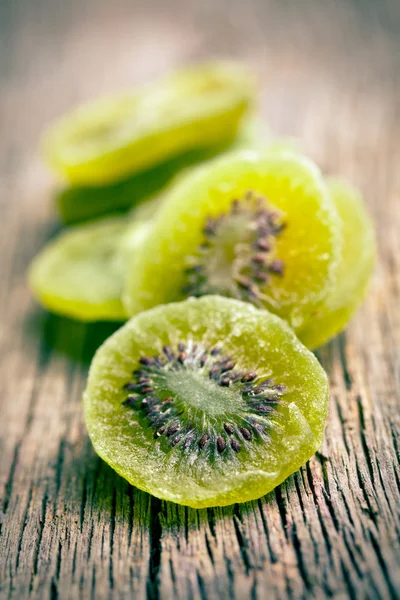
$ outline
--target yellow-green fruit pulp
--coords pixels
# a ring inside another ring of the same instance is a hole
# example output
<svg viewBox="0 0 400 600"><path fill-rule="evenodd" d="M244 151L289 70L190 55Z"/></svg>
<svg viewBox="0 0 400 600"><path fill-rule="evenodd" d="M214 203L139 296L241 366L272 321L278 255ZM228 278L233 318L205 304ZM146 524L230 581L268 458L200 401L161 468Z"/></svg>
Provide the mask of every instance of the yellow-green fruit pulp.
<svg viewBox="0 0 400 600"><path fill-rule="evenodd" d="M308 159L286 152L247 152L232 153L193 170L170 187L143 244L138 246L129 267L123 300L128 313L132 315L161 303L178 301L190 295L218 294L252 302L277 314L286 320L296 329L304 326L335 285L336 271L341 251L341 230L339 218L322 176L316 166ZM275 218L276 224L264 221Z"/></svg>
<svg viewBox="0 0 400 600"><path fill-rule="evenodd" d="M36 299L50 311L82 321L116 320L121 321L126 319L126 313L121 301L122 288L127 257L141 238L147 226L141 219L131 222L125 217L104 218L87 224L74 227L58 234L34 259L29 270L29 284Z"/></svg>
<svg viewBox="0 0 400 600"><path fill-rule="evenodd" d="M101 346L93 360L84 397L85 417L90 437L97 453L113 468L133 485L160 498L196 508L225 505L255 499L269 492L309 459L322 444L327 414L328 394L327 377L315 356L302 345L285 322L267 311L258 309L248 303L216 296L209 296L157 307L134 317Z"/></svg>
<svg viewBox="0 0 400 600"><path fill-rule="evenodd" d="M80 108L61 119L46 135L43 144L45 156L49 165L75 185L102 185L114 182L164 161L189 149L219 144L234 137L241 120L255 95L252 77L243 66L233 63L216 62L192 67L171 74L138 90L99 100Z"/></svg>
<svg viewBox="0 0 400 600"><path fill-rule="evenodd" d="M358 191L345 181L335 178L328 180L328 186L342 224L343 234L343 249L337 272L337 282L334 289L327 299L326 304L314 316L311 322L303 329L298 332L299 337L307 347L315 348L323 344L343 329L362 301L372 275L376 253L376 246L374 228L363 201Z"/></svg>

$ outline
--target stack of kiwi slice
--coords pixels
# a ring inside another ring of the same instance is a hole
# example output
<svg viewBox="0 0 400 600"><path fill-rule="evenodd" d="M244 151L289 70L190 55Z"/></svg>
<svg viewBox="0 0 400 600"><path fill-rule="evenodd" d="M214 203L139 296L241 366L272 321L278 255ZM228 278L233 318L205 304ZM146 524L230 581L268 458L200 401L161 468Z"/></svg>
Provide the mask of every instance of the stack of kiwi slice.
<svg viewBox="0 0 400 600"><path fill-rule="evenodd" d="M68 182L56 200L62 220L71 225L56 236L33 261L28 277L35 297L49 310L82 321L128 321L96 351L83 400L87 425L96 452L130 483L160 498L198 508L247 501L265 495L308 460L322 444L326 421L329 390L327 377L312 351L342 330L363 299L373 268L375 256L374 230L359 192L341 179L329 179L289 140L273 139L254 112L255 85L251 74L241 65L219 62L186 68L135 91L97 102L67 115L48 132L43 145L49 165Z"/></svg>

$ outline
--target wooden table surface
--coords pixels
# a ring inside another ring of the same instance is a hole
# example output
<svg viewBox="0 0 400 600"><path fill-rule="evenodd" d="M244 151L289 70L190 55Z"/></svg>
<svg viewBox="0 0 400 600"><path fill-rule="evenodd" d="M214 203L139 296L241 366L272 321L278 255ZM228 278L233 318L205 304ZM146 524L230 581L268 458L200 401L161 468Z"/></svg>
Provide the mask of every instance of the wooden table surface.
<svg viewBox="0 0 400 600"><path fill-rule="evenodd" d="M149 0L145 2L122 0L1 0L0 5L0 323L1 456L0 571L1 598L80 598L219 599L352 598L391 599L400 597L400 472L399 467L400 283L400 3L374 0ZM23 278L30 259L58 227L52 196L53 181L38 158L37 141L44 126L74 103L148 79L179 63L215 55L241 58L254 67L262 83L261 109L275 133L301 136L305 148L328 173L341 173L361 187L378 230L379 259L370 295L347 331L318 353L331 381L330 415L324 446L308 464L267 497L246 504L198 511L163 502L128 485L94 454L84 426L81 399L89 361L96 347L114 329L110 325L86 326L47 314L33 303Z"/></svg>

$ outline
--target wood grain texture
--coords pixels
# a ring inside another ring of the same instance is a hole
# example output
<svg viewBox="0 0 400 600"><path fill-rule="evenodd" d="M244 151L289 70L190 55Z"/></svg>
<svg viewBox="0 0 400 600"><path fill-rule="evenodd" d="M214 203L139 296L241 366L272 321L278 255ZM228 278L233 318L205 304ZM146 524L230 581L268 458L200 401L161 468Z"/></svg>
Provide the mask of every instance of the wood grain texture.
<svg viewBox="0 0 400 600"><path fill-rule="evenodd" d="M0 593L2 598L78 598L221 599L350 598L392 599L400 597L400 431L399 416L400 360L400 6L398 2L352 1L180 0L139 2L95 0L6 0L0 4L0 334L1 446ZM267 497L247 504L198 511L159 501L129 486L93 453L84 425L81 400L88 364L96 347L112 330L111 325L85 326L46 314L32 302L23 277L30 259L58 227L52 200L52 182L37 156L37 139L45 124L76 102L150 78L177 63L216 55L239 56L255 67L263 84L261 108L275 132L300 136L306 149L328 173L342 173L362 188L378 230L379 261L370 295L347 331L318 353L331 381L330 415L324 446L308 464Z"/></svg>

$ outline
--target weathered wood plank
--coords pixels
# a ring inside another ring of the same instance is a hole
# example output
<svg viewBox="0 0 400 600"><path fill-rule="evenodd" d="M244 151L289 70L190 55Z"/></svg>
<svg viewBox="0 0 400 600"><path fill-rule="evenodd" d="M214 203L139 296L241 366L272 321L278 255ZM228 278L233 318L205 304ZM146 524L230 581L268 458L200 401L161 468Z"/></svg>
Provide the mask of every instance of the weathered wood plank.
<svg viewBox="0 0 400 600"><path fill-rule="evenodd" d="M400 241L399 103L400 11L398 2L318 2L286 3L256 0L250 3L157 1L136 5L120 0L111 5L103 0L40 2L8 1L0 5L0 210L2 229L0 240L0 391L1 395L0 442L0 595L5 598L123 598L178 599L309 598L397 598L400 594ZM324 446L308 464L267 497L243 505L197 511L157 500L129 486L94 454L84 427L81 400L88 364L96 347L112 330L112 326L85 326L50 316L33 305L23 279L29 259L58 227L51 200L51 181L36 155L37 137L45 124L76 101L153 76L167 66L216 53L246 58L259 73L263 83L262 110L277 132L301 136L306 150L330 173L342 173L363 189L378 230L379 260L370 296L346 332L318 353L331 381L330 416Z"/></svg>

